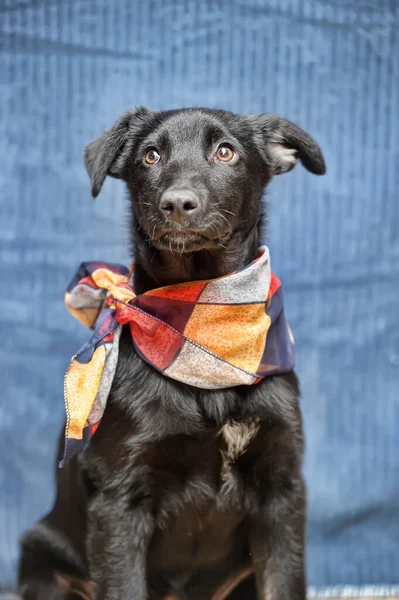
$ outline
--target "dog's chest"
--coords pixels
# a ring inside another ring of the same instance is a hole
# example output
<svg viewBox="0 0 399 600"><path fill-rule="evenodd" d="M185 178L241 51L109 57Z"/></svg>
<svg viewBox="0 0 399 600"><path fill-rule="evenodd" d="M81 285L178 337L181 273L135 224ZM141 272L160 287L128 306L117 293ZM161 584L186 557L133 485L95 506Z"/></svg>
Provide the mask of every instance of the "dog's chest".
<svg viewBox="0 0 399 600"><path fill-rule="evenodd" d="M253 395L260 395L258 386L249 387L245 398L231 390L218 390L201 393L188 387L174 384L170 379L154 371L132 352L130 339L126 349L122 344L120 362L114 384L114 394L104 416L111 430L117 420L123 430L123 447L129 448L129 456L123 455L123 460L129 464L128 475L134 490L140 489L148 497L158 498L161 505L170 506L172 502L195 503L217 498L223 499L243 496L248 488L256 488L251 483L257 475L267 439L270 421L248 414L248 405L257 406ZM136 423L131 425L131 416Z"/></svg>
<svg viewBox="0 0 399 600"><path fill-rule="evenodd" d="M242 421L227 420L223 426L194 435L180 434L169 436L147 446L138 458L141 471L146 472L151 488L146 491L148 495L159 499L158 511L159 515L169 513L173 506L179 506L183 503L204 506L215 505L220 508L227 507L232 509L241 510L244 495L247 495L247 486L253 478L258 460L262 434L262 426L257 419ZM256 487L250 484L251 490Z"/></svg>

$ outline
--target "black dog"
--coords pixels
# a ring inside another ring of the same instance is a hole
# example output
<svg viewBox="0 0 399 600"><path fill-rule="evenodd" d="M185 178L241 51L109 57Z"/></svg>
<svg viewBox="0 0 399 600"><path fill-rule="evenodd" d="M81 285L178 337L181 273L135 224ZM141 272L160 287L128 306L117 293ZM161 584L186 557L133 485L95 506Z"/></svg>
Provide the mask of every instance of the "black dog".
<svg viewBox="0 0 399 600"><path fill-rule="evenodd" d="M24 600L52 600L90 598L101 600L139 600L175 597L195 600L220 599L304 600L306 593L304 562L305 524L305 492L301 472L303 443L298 384L294 373L267 377L259 384L216 390L194 388L157 373L134 352L130 332L125 328L121 336L119 360L105 414L88 450L57 473L58 493L54 508L23 540L19 582ZM137 293L169 284L224 276L248 264L257 257L261 223L261 195L272 176L292 170L298 157L309 172L322 175L326 168L319 148L307 134L289 122L273 115L239 116L221 110L191 109L154 113L142 108L123 115L113 127L86 148L86 166L91 179L93 196L98 196L107 174L126 181L132 206L132 236L135 256L134 287ZM222 486L222 470L231 473L228 489ZM255 574L242 581L252 568Z"/></svg>

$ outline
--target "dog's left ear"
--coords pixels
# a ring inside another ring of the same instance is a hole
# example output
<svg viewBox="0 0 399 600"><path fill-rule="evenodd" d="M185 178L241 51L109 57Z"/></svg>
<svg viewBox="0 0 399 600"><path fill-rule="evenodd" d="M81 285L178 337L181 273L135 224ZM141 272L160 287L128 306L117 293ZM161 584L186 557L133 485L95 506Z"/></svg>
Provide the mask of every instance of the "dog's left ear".
<svg viewBox="0 0 399 600"><path fill-rule="evenodd" d="M262 155L270 165L273 175L281 174L289 171L295 167L298 158L306 169L312 173L318 175L323 175L326 171L326 167L323 156L319 147L313 139L304 131L289 121L274 115L251 115L248 117L253 128L255 138Z"/></svg>
<svg viewBox="0 0 399 600"><path fill-rule="evenodd" d="M122 115L110 129L85 147L85 165L91 181L92 190L92 197L97 197L101 189L107 175L117 178L123 178L126 159L130 148L137 132L144 122L154 114L149 110L143 107L136 110L131 110Z"/></svg>

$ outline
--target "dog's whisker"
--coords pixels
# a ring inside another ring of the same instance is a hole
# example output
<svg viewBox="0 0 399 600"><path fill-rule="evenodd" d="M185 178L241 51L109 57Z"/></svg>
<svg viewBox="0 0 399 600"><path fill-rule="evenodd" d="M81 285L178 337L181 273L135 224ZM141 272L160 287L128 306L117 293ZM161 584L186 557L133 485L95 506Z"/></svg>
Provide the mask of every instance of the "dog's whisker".
<svg viewBox="0 0 399 600"><path fill-rule="evenodd" d="M233 216L236 216L234 212L230 211L227 209L222 208L219 210L227 213Z"/></svg>
<svg viewBox="0 0 399 600"><path fill-rule="evenodd" d="M222 214L220 214L220 217L224 219L229 226L230 226L230 224L227 218Z"/></svg>
<svg viewBox="0 0 399 600"><path fill-rule="evenodd" d="M208 226L212 229L210 230L216 231L214 232L218 234L218 230L216 224L212 223Z"/></svg>

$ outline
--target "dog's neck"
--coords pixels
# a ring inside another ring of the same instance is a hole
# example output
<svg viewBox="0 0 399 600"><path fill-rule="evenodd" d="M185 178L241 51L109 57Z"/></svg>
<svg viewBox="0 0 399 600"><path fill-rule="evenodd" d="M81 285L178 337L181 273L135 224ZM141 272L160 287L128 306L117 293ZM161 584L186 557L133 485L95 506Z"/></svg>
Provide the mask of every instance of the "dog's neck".
<svg viewBox="0 0 399 600"><path fill-rule="evenodd" d="M257 257L258 253L261 224L259 220L249 231L244 232L237 231L232 237L217 249L199 251L188 254L181 254L164 250L158 250L148 241L139 227L135 227L133 248L135 257L134 288L138 294L160 287L190 281L211 279L226 275L235 271L248 264Z"/></svg>

